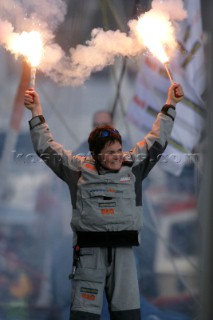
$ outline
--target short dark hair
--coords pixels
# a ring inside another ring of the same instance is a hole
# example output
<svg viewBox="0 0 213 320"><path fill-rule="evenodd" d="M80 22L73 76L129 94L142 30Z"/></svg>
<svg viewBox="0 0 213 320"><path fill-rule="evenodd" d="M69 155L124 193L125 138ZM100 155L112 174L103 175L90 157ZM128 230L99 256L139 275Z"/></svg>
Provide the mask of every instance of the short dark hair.
<svg viewBox="0 0 213 320"><path fill-rule="evenodd" d="M114 143L112 142L118 141L122 146L122 139L120 133L114 127L107 125L103 125L105 126L100 126L93 129L89 136L88 140L89 148L90 151L93 156L98 156L101 152L107 142Z"/></svg>

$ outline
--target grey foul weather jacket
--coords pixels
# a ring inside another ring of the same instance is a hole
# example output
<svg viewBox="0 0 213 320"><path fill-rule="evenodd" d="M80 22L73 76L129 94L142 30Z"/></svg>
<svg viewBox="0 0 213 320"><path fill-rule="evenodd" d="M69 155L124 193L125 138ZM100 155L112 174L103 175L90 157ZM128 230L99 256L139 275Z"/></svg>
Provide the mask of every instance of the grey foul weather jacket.
<svg viewBox="0 0 213 320"><path fill-rule="evenodd" d="M128 152L124 153L123 165L119 171L115 173L104 169L97 170L94 159L90 156L74 156L71 151L66 150L59 143L55 142L43 116L33 117L29 123L31 130L31 136L34 148L37 153L52 170L63 180L67 183L70 191L72 206L73 207L71 225L73 232L73 239L74 245L78 244L81 246L127 246L138 245L138 235L142 225L142 181L157 162L165 149L172 129L176 111L174 107L165 105L157 117L150 132Z"/></svg>

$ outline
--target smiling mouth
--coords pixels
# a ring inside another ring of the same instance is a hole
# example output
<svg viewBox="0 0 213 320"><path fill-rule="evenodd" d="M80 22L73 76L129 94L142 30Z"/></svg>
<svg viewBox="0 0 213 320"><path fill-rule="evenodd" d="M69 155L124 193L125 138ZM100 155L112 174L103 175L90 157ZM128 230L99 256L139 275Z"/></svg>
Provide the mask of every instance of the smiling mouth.
<svg viewBox="0 0 213 320"><path fill-rule="evenodd" d="M119 161L115 161L117 162L114 162L110 165L114 166L121 165L121 162Z"/></svg>

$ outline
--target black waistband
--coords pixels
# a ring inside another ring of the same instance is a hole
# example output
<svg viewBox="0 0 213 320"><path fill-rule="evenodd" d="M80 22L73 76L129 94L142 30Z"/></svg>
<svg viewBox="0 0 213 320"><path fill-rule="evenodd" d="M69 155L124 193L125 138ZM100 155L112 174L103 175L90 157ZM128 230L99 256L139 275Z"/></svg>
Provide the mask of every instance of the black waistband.
<svg viewBox="0 0 213 320"><path fill-rule="evenodd" d="M129 230L131 231L126 230L128 231L106 232L77 232L77 244L81 247L116 247L133 246L137 246L139 245L138 238L138 232Z"/></svg>

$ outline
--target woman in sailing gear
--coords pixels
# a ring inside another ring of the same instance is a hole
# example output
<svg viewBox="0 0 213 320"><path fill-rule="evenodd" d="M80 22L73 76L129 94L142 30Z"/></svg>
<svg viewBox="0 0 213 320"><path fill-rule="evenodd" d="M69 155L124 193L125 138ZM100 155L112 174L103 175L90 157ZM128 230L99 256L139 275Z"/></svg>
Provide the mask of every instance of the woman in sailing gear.
<svg viewBox="0 0 213 320"><path fill-rule="evenodd" d="M176 103L182 100L183 96L182 86L175 84L169 88L166 103L158 114L151 131L128 152L122 151L122 138L116 129L108 125L96 127L91 133L88 140L91 156L74 156L71 151L66 150L59 143L55 142L43 115L38 93L33 90L27 90L24 97L25 107L32 111L32 118L29 122L32 140L35 151L58 176L67 183L70 191L72 206L72 216L71 225L73 232L73 246L74 250L73 269L70 277L72 281L72 291L70 320L96 320L100 319L102 305L103 291L106 290L111 320L140 320L140 297L135 262L132 247L139 245L139 233L142 227L142 181L160 158L166 147L171 133L176 113L175 109Z"/></svg>

